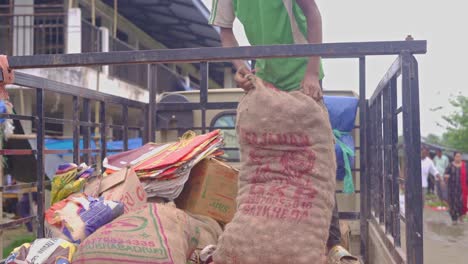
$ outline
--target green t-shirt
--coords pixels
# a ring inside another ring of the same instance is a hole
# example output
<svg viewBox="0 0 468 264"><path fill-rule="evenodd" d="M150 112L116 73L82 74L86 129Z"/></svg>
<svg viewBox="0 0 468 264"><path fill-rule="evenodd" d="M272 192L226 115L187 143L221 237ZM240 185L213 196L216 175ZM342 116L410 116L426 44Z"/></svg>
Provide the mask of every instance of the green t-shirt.
<svg viewBox="0 0 468 264"><path fill-rule="evenodd" d="M232 28L233 22L236 16L243 25L247 37L251 45L268 45L291 44L297 43L293 35L291 19L286 7L285 1L281 0L214 0L210 23L222 27ZM264 80L273 84L279 89L287 91L291 91L299 88L305 74L308 58L280 58L276 59L258 59L256 65L257 75ZM290 0L292 3L292 15L303 38L307 35L307 22L302 10L297 4L295 0ZM320 67L320 80L324 76L322 67Z"/></svg>

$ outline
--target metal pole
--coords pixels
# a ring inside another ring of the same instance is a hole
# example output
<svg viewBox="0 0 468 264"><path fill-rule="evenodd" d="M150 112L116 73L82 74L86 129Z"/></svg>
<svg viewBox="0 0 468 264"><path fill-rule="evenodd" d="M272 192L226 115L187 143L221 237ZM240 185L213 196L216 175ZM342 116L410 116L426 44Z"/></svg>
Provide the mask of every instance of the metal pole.
<svg viewBox="0 0 468 264"><path fill-rule="evenodd" d="M122 108L123 127L123 147L124 151L127 151L128 149L128 107L127 105L123 105Z"/></svg>
<svg viewBox="0 0 468 264"><path fill-rule="evenodd" d="M36 55L32 56L13 56L8 58L10 69L42 68L71 67L101 65L128 64L184 63L197 63L201 61L227 61L235 59L270 58L301 57L320 56L323 58L358 58L362 56L381 55L397 55L403 50L409 50L414 54L421 54L426 52L427 41L398 41L396 42L332 43L317 44L289 45L255 46L227 48L216 48L172 49L103 52L97 53L69 54Z"/></svg>
<svg viewBox="0 0 468 264"><path fill-rule="evenodd" d="M103 100L102 102L101 100L99 109L100 111L99 116L100 114L100 122L101 131L100 136L101 162L104 160L107 154L107 148L106 141L107 135L106 131L107 127L106 120L106 109L105 111L106 104Z"/></svg>
<svg viewBox="0 0 468 264"><path fill-rule="evenodd" d="M202 134L206 133L206 108L208 100L208 82L209 78L208 74L209 70L209 66L208 62L201 62L200 65L200 98L201 116Z"/></svg>
<svg viewBox="0 0 468 264"><path fill-rule="evenodd" d="M392 224L393 219L392 215L393 209L392 198L391 200L392 192L392 182L393 178L392 173L392 118L393 114L391 110L391 99L390 101L391 94L390 85L389 83L383 91L384 100L383 101L383 167L383 187L384 191L383 193L384 197L383 202L384 208L385 234L393 234L392 230L393 222Z"/></svg>
<svg viewBox="0 0 468 264"><path fill-rule="evenodd" d="M404 143L406 162L405 202L406 229L406 251L408 264L424 264L423 247L423 198L420 174L421 170L421 160L419 103L419 93L418 68L416 60L409 52L403 52L401 56L402 60L403 109L404 135Z"/></svg>
<svg viewBox="0 0 468 264"><path fill-rule="evenodd" d="M113 37L117 38L117 28L118 10L117 12L118 4L118 0L114 0L113 21Z"/></svg>
<svg viewBox="0 0 468 264"><path fill-rule="evenodd" d="M90 146L90 134L91 128L89 125L85 125L84 127L83 142L83 149L86 151L83 155L83 159L89 166L91 159L92 154L93 153L89 152ZM86 98L83 99L83 104L84 122L89 123L91 120L91 113L90 100Z"/></svg>
<svg viewBox="0 0 468 264"><path fill-rule="evenodd" d="M79 145L80 141L80 123L79 125L80 119L80 106L79 99L77 96L73 96L73 161L75 164L79 164L81 155L80 154L80 149Z"/></svg>
<svg viewBox="0 0 468 264"><path fill-rule="evenodd" d="M377 191L377 201L378 205L377 206L379 221L380 224L384 223L384 214L383 191L384 178L383 161L383 150L382 127L382 94L379 94L375 104L376 110L376 131L377 141L376 139L377 146L375 155L377 156L377 161L376 165L377 170L377 174L376 174L378 186Z"/></svg>
<svg viewBox="0 0 468 264"><path fill-rule="evenodd" d="M366 153L367 139L366 111L367 107L366 98L366 62L365 57L361 57L359 60L359 112L360 139L359 144L360 166L360 210L361 214L360 219L360 243L361 255L367 261L366 252L367 247L368 227L368 211L367 202L368 198L367 187L367 162Z"/></svg>
<svg viewBox="0 0 468 264"><path fill-rule="evenodd" d="M400 228L400 214L399 191L399 178L400 174L399 169L398 144L398 124L397 101L397 78L393 77L390 83L390 101L392 118L391 122L392 136L391 148L392 172L393 179L392 180L392 194L393 224L393 230L392 234L394 239L395 247L401 247Z"/></svg>
<svg viewBox="0 0 468 264"><path fill-rule="evenodd" d="M147 118L148 132L149 132L148 137L149 142L151 142L155 141L156 128L155 125L157 113L156 97L157 89L157 66L153 64L149 64L148 67L148 84L147 84L149 91L149 101L147 114L148 114Z"/></svg>
<svg viewBox="0 0 468 264"><path fill-rule="evenodd" d="M36 120L37 124L36 128L37 128L37 168L37 219L38 223L37 234L37 238L44 238L44 215L45 209L44 180L45 174L44 169L45 165L44 148L45 143L44 136L45 131L44 112L44 89L36 89L36 112L37 118Z"/></svg>

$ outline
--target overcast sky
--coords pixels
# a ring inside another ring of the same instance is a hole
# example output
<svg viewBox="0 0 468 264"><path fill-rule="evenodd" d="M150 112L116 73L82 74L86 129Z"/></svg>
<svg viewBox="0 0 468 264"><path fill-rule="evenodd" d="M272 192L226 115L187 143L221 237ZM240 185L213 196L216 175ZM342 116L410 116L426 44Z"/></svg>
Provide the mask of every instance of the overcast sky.
<svg viewBox="0 0 468 264"><path fill-rule="evenodd" d="M417 57L419 62L420 80L421 132L423 136L429 133L441 134L445 130L436 124L442 121L441 117L453 111L448 101L451 96L461 93L468 96L468 50L468 32L465 28L468 24L468 17L465 13L468 9L468 1L450 1L400 0L387 1L379 0L336 1L316 0L322 14L324 38L324 42L344 42L398 40L403 40L410 33L415 39L428 41L428 53ZM325 60L324 65L326 76L323 88L336 90L351 89L358 92L358 64L356 60L334 60ZM367 95L371 94L379 81L396 57L370 57L367 61ZM242 26L238 22L235 27L235 32L240 41L241 45L250 45L244 35ZM436 112L430 112L430 108L443 107L443 109ZM203 0L210 10L212 0Z"/></svg>

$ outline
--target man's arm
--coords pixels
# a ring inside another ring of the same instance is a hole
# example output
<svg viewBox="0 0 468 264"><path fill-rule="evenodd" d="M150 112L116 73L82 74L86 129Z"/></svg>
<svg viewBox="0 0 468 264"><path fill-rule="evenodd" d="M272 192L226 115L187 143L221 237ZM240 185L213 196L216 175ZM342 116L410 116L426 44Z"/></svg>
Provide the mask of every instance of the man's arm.
<svg viewBox="0 0 468 264"><path fill-rule="evenodd" d="M221 33L220 35L223 48L224 47L239 47L239 45L232 28L227 28L221 27ZM231 62L234 64L234 65L236 69L240 69L242 67L247 67L250 71L250 69L246 61L242 60L235 60Z"/></svg>
<svg viewBox="0 0 468 264"><path fill-rule="evenodd" d="M307 39L310 44L322 44L322 21L320 12L314 0L296 0L297 4L299 5L303 12L307 20ZM310 96L317 100L322 99L322 93L321 88L319 83L320 65L320 57L314 56L315 57L310 57L305 76L302 85L305 93Z"/></svg>
<svg viewBox="0 0 468 264"><path fill-rule="evenodd" d="M431 162L430 167L430 171L428 171L438 179L436 180L439 180L440 174L439 172L432 161Z"/></svg>
<svg viewBox="0 0 468 264"><path fill-rule="evenodd" d="M246 61L242 60L235 60L231 61L237 70L237 72L235 76L235 80L238 86L242 88L247 91L253 88L253 84L246 78L246 75L250 74L251 70ZM221 27L221 41L223 47L238 47L239 45L237 40L233 32L232 28L227 28Z"/></svg>

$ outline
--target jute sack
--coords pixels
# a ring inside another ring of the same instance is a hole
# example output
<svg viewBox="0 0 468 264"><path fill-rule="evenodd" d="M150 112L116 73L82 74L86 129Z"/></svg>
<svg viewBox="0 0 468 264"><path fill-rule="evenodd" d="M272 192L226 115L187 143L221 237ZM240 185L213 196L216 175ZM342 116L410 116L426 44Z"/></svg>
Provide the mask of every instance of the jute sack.
<svg viewBox="0 0 468 264"><path fill-rule="evenodd" d="M179 264L185 264L197 246L200 236L200 229L195 221L187 214L171 205L155 204L149 204L143 208L144 209L132 211L119 217L110 223L102 227L82 242L79 247L77 252L74 257L73 263L104 264L127 263Z"/></svg>
<svg viewBox="0 0 468 264"><path fill-rule="evenodd" d="M286 263L305 264L325 262L325 249L334 202L335 178L336 166L333 135L326 108L322 102L317 102L299 91L288 93L264 85L263 81L254 76L249 76L256 88L247 93L240 101L237 111L237 132L241 150L241 168L239 176L239 188L237 200L238 209L232 221L221 236L214 257L215 264Z"/></svg>
<svg viewBox="0 0 468 264"><path fill-rule="evenodd" d="M213 219L209 217L205 216L192 214L188 213L192 220L192 221L198 228L199 233L200 233L196 249L186 264L196 264L200 263L200 252L207 246L212 245L216 245L220 236L222 232L221 226Z"/></svg>

